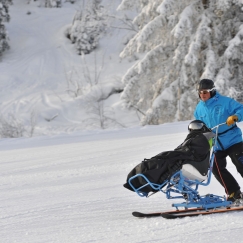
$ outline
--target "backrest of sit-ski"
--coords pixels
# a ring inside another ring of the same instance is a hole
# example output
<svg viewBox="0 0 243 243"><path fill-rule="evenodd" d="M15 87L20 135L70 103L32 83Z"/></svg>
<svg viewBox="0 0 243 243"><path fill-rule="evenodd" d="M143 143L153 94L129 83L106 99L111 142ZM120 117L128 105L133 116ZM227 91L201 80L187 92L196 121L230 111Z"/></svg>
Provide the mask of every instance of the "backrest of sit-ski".
<svg viewBox="0 0 243 243"><path fill-rule="evenodd" d="M184 163L181 170L183 176L188 179L191 180L197 180L202 182L203 181L207 179L207 175L210 164L209 159L210 161L210 153L208 153L207 157L202 161L201 162L189 161Z"/></svg>
<svg viewBox="0 0 243 243"><path fill-rule="evenodd" d="M210 151L209 151L206 157L203 161L198 162L194 161L185 161L185 162L182 167L181 171L182 171L183 176L191 180L197 180L202 182L203 181L207 179L208 170L210 166ZM207 146L209 146L209 150L211 150L213 143L212 144L212 139L215 135L211 132L207 132L203 133L204 137L204 141L203 139L201 144L205 144L205 148Z"/></svg>

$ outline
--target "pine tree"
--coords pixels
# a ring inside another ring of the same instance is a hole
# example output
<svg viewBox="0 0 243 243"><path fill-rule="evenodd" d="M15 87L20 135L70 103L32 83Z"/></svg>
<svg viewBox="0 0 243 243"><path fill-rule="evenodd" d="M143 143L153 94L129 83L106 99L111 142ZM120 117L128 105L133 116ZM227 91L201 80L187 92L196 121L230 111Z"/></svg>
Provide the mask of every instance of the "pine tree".
<svg viewBox="0 0 243 243"><path fill-rule="evenodd" d="M70 39L75 45L78 55L84 54L88 54L97 47L101 34L105 31L106 27L106 19L103 13L104 10L100 4L102 0L92 0L87 3L85 8L77 12L75 16L71 27L67 31L67 35Z"/></svg>
<svg viewBox="0 0 243 243"><path fill-rule="evenodd" d="M214 80L217 88L221 93L236 98L240 97L239 89L242 90L243 60L243 23L242 0L237 0L233 1L229 0L220 1L214 0L123 0L118 9L123 10L130 8L136 8L141 10L133 21L140 30L129 42L120 55L123 58L139 53L143 53L143 57L132 66L123 77L125 89L121 98L131 107L135 107L145 113L141 124L157 124L179 120L185 120L192 119L195 106L198 101L198 96L195 89L196 83L203 78L208 78Z"/></svg>
<svg viewBox="0 0 243 243"><path fill-rule="evenodd" d="M9 9L9 5L12 4L12 0L0 0L0 56L2 55L4 51L10 48L9 43L9 41L6 30L4 23L5 22L9 22L10 20Z"/></svg>

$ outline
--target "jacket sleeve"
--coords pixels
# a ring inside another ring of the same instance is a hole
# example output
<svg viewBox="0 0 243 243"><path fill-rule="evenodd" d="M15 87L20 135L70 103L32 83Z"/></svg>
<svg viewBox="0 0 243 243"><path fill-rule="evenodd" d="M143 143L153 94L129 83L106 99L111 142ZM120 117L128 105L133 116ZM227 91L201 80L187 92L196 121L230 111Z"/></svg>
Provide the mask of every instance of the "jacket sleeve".
<svg viewBox="0 0 243 243"><path fill-rule="evenodd" d="M194 111L194 116L196 120L200 120L199 117L197 110L198 110L197 107L198 109L198 105L197 105Z"/></svg>
<svg viewBox="0 0 243 243"><path fill-rule="evenodd" d="M229 103L229 113L233 115L237 115L238 119L238 122L241 122L243 119L243 105L233 99L231 99L231 101Z"/></svg>

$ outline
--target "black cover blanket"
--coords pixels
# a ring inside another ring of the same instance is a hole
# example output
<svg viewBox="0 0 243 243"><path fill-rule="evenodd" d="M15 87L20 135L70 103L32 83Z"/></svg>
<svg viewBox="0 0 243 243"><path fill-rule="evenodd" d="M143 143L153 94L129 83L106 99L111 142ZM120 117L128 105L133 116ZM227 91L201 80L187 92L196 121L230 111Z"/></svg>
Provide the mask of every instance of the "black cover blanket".
<svg viewBox="0 0 243 243"><path fill-rule="evenodd" d="M198 132L194 132L189 134L183 143L174 150L170 151L166 151L159 154L149 159L145 159L141 163L134 167L128 175L124 187L128 189L134 191L131 187L128 182L129 179L135 175L142 174L146 176L152 183L161 184L177 171L181 169L182 165L191 161L195 162L200 162L204 160L208 155L210 150L210 146L208 140L204 134ZM132 180L132 185L136 188L146 184L146 181L140 176ZM155 191L149 186L145 186L141 191L146 193Z"/></svg>

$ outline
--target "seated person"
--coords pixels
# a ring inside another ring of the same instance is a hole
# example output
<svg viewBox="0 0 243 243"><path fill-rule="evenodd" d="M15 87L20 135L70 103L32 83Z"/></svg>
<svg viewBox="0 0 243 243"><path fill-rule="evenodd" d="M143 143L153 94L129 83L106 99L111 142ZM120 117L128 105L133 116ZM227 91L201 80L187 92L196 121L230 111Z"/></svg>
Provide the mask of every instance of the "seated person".
<svg viewBox="0 0 243 243"><path fill-rule="evenodd" d="M191 179L196 179L203 180L207 175L209 164L210 151L213 143L213 139L212 139L215 135L211 131L205 124L205 123L199 120L194 120L189 124L188 129L189 133L183 143L173 150L169 151L163 152L155 156L150 159L145 159L139 164L129 173L127 177L127 181L123 186L128 189L133 191L133 190L128 181L132 177L138 174L142 174L147 177L150 182L161 185L165 181L169 179L174 173L181 169L183 165L188 164L195 168L196 166L196 173L195 178L188 178ZM148 183L140 176L132 179L132 184L136 189ZM148 185L141 189L141 191L146 193L156 191ZM184 168L184 173L182 169L182 173L186 176L190 175L191 177L191 172L188 173L187 168Z"/></svg>

